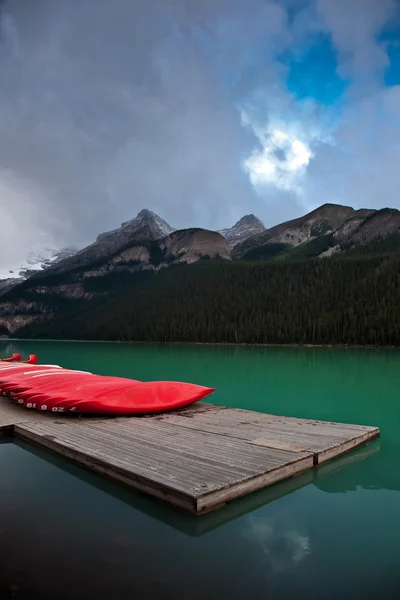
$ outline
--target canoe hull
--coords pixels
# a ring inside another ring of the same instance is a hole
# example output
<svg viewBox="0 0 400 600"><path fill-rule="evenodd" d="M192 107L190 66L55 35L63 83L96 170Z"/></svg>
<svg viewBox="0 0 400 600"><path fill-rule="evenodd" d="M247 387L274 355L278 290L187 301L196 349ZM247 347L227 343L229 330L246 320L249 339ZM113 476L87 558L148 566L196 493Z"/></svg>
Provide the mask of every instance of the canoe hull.
<svg viewBox="0 0 400 600"><path fill-rule="evenodd" d="M0 364L0 394L11 396L16 403L28 409L53 412L107 415L132 415L162 413L181 408L201 400L214 392L216 388L212 388L184 382L164 381L143 382L126 378L104 376L71 369L64 369L57 365L37 365L33 362Z"/></svg>

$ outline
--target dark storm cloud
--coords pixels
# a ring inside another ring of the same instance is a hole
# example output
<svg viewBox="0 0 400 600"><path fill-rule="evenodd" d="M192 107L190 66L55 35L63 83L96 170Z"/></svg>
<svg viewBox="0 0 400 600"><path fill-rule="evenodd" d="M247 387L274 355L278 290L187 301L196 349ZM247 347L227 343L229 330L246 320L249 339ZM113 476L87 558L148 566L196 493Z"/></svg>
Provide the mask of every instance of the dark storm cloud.
<svg viewBox="0 0 400 600"><path fill-rule="evenodd" d="M133 216L142 207L152 208L177 226L200 224L207 226L228 224L244 211L256 210L259 201L240 168L241 159L250 151L253 142L241 127L237 109L225 96L209 50L218 44L221 60L235 64L241 55L236 46L224 49L222 17L229 12L235 26L235 16L242 13L239 2L215 1L175 2L116 0L40 0L35 2L14 0L4 5L1 21L1 73L0 110L2 117L0 128L0 182L14 197L13 203L3 196L3 202L9 203L10 223L14 219L28 247L39 230L66 241L88 241L99 232ZM37 217L31 221L30 235L18 218L21 208L36 206ZM248 32L238 30L244 44L253 34L251 20L247 20Z"/></svg>

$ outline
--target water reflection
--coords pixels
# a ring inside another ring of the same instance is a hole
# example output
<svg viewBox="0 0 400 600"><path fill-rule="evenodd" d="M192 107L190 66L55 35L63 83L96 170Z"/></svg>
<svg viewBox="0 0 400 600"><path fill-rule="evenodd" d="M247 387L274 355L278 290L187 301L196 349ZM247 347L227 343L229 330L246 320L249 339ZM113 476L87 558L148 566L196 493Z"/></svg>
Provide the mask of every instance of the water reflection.
<svg viewBox="0 0 400 600"><path fill-rule="evenodd" d="M356 492L359 490L387 490L400 491L400 478L398 474L398 446L380 442L373 442L370 447L360 450L358 454L353 455L353 453L349 455L354 464L357 460L358 456L363 457L366 452L369 459L365 463L358 465L351 469L335 469L335 462L333 461L332 465L326 465L326 473L330 475L329 477L320 477L315 480L315 485L321 490L331 494L338 494ZM342 463L345 464L345 458Z"/></svg>
<svg viewBox="0 0 400 600"><path fill-rule="evenodd" d="M362 469L355 476L354 467L359 467L362 462L368 462L380 452L380 440L376 441L351 453L324 464L303 474L275 484L267 488L230 502L225 507L207 514L195 517L183 514L157 501L133 492L102 477L21 440L15 440L15 444L25 451L53 465L59 469L117 499L125 504L178 531L192 537L201 536L262 507L309 484L313 484L324 491L330 492L330 475L335 474L340 476L332 487L332 492L344 491L346 472L349 481L357 481L357 486L363 486L364 482Z"/></svg>
<svg viewBox="0 0 400 600"><path fill-rule="evenodd" d="M382 439L302 475L232 502L224 508L201 517L187 517L145 497L140 496L54 457L21 445L5 444L0 446L2 472L0 493L0 596L25 598L152 598L220 598L227 595L232 600L278 598L359 599L400 597L399 505L400 413L400 351L228 347L159 346L8 341L0 346L2 355L14 352L37 353L42 362L141 379L184 379L217 387L214 403L278 414L379 426Z"/></svg>
<svg viewBox="0 0 400 600"><path fill-rule="evenodd" d="M243 533L244 537L259 545L262 552L264 566L276 573L283 572L291 568L305 558L311 552L311 542L309 536L304 532L297 531L295 524L288 523L286 519L274 519L255 515L257 516L251 516L246 520L247 528Z"/></svg>
<svg viewBox="0 0 400 600"><path fill-rule="evenodd" d="M393 590L399 592L399 586L387 576L396 572L398 535L395 518L398 513L398 494L381 491L379 497L381 510L376 511L375 492L335 494L319 490L318 483L351 471L355 480L361 475L360 470L379 454L379 444L372 445L302 476L236 502L219 511L200 517L186 517L156 502L132 493L82 469L25 444L4 443L0 447L1 482L0 509L0 597L68 599L129 598L214 599L227 595L231 600L277 598L366 599L380 589L380 598L386 598L383 586L391 584ZM371 549L371 531L375 534Z"/></svg>

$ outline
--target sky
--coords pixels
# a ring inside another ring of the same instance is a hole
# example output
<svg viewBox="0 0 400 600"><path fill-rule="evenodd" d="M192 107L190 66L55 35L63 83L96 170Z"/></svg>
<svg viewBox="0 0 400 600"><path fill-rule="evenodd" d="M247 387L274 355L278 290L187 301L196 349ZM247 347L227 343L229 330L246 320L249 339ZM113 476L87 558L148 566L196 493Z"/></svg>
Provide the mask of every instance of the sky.
<svg viewBox="0 0 400 600"><path fill-rule="evenodd" d="M254 213L268 226L294 218L328 201L357 207L400 207L400 2L394 0L124 0L0 0L0 201L1 205L0 266L46 247L85 246L101 232L113 229L145 207L156 212L176 228L198 226L214 229L230 226L244 214Z"/></svg>

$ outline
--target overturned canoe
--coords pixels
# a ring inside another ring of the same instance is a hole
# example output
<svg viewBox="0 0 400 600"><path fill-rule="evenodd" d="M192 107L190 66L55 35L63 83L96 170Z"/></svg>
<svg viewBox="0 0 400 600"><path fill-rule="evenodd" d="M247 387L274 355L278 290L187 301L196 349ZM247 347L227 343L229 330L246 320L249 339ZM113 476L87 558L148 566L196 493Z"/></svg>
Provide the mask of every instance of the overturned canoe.
<svg viewBox="0 0 400 600"><path fill-rule="evenodd" d="M2 363L3 362L16 362L21 360L21 356L19 353L15 353L10 357L0 359Z"/></svg>
<svg viewBox="0 0 400 600"><path fill-rule="evenodd" d="M51 390L66 389L73 381L82 382L88 374L83 372L79 374L73 371L66 371L53 369L52 371L48 370L42 371L36 371L32 373L21 373L12 382L0 384L0 389L6 395L11 395L14 399L25 398L29 398L37 394L47 395L51 394Z"/></svg>
<svg viewBox="0 0 400 600"><path fill-rule="evenodd" d="M137 382L126 385L117 386L113 383L109 386L105 383L101 385L85 386L73 393L71 391L63 397L59 396L57 400L50 409L53 412L65 412L72 411L82 413L117 415L146 414L169 411L181 408L200 400L213 393L216 389L183 382L159 381L152 382ZM41 410L48 410L47 405L41 404Z"/></svg>
<svg viewBox="0 0 400 600"><path fill-rule="evenodd" d="M113 383L113 387L125 387L127 383L131 384L135 381L117 378L96 376L88 373L82 373L78 374L74 371L63 373L41 373L33 375L28 381L25 380L21 382L12 394L13 399L19 404L22 404L28 408L36 408L40 409L40 404L46 404L47 410L51 409L55 402L61 399L70 398L79 390L84 394L83 390L94 386L104 388Z"/></svg>
<svg viewBox="0 0 400 600"><path fill-rule="evenodd" d="M30 363L14 362L0 365L0 393L12 397L16 403L28 409L35 409L40 411L85 413L107 415L124 415L147 414L168 411L183 407L200 400L214 392L216 388L212 388L184 382L162 381L141 382L127 378L97 375L84 371L63 368L57 365L35 365L36 355Z"/></svg>
<svg viewBox="0 0 400 600"><path fill-rule="evenodd" d="M33 355L29 355L28 359L25 361L20 361L26 364L37 364L37 360L38 360L36 355L32 354Z"/></svg>
<svg viewBox="0 0 400 600"><path fill-rule="evenodd" d="M0 359L0 362L18 362L26 364L37 364L37 355L31 354L26 361L22 361L21 358L22 360L21 354L17 353L15 353L10 357Z"/></svg>
<svg viewBox="0 0 400 600"><path fill-rule="evenodd" d="M34 374L54 372L55 370L62 371L61 367L51 366L29 366L17 364L19 366L10 366L6 369L4 368L0 369L0 393L5 393L9 387L11 391L15 391L19 383L30 380Z"/></svg>

